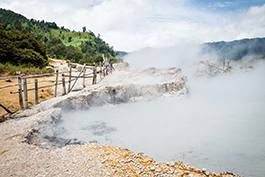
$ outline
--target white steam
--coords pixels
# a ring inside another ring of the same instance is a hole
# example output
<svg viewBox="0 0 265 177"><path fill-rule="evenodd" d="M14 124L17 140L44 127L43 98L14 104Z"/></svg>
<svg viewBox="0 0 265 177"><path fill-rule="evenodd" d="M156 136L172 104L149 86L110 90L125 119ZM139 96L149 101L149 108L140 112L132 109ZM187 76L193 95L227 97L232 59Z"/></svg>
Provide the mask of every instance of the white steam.
<svg viewBox="0 0 265 177"><path fill-rule="evenodd" d="M102 144L108 144L128 148L135 152L142 152L153 157L156 161L182 161L190 164L198 168L207 168L211 171L219 172L224 171L228 171L242 175L249 176L261 176L265 174L264 166L265 162L265 111L264 107L265 103L265 61L259 61L254 65L254 69L248 72L244 72L237 70L230 75L219 76L211 78L195 78L189 67L183 67L182 74L188 77L190 90L187 98L178 99L174 97L154 101L131 103L115 105L106 105L102 107L93 107L88 111L69 113L63 115L62 122L59 126L68 130L68 134L63 135L66 138L76 138L86 141L96 141ZM198 48L183 45L168 49L162 49L158 50L150 49L129 55L125 60L129 61L131 66L139 67L144 65L146 67L154 66L163 67L188 65L194 61L198 61ZM236 66L236 62L230 63Z"/></svg>
<svg viewBox="0 0 265 177"><path fill-rule="evenodd" d="M149 67L155 67L159 68L172 67L182 65L185 63L189 63L197 59L200 51L200 46L196 44L189 43L183 42L184 43L179 43L179 44L169 48L162 48L158 49L152 48L146 48L142 50L135 52L129 54L125 56L124 60L129 63L130 63L130 66L135 67L140 67L144 68Z"/></svg>

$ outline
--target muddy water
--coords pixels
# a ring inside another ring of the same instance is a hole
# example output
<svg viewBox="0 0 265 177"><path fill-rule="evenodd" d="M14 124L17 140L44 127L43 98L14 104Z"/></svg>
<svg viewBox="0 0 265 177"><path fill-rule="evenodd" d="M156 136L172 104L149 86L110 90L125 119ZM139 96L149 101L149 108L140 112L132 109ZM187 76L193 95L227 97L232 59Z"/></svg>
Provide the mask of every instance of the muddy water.
<svg viewBox="0 0 265 177"><path fill-rule="evenodd" d="M108 144L128 148L135 152L142 152L153 157L156 161L176 161L180 160L198 168L205 168L215 172L228 171L242 175L249 176L265 176L265 123L265 86L264 71L258 70L248 73L241 73L230 76L217 77L213 79L190 79L190 97L179 99L175 97L161 99L154 101L133 103L114 105L106 105L102 107L92 107L89 111L65 113L63 115L62 121L58 126L63 127L68 131L63 136L66 138L77 138L84 141L95 141L102 144Z"/></svg>

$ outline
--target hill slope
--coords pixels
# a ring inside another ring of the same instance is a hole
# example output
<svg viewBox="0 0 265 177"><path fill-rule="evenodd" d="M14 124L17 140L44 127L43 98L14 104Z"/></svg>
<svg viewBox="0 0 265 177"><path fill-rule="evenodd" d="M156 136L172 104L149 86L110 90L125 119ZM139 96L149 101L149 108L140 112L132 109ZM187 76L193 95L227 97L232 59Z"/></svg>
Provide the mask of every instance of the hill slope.
<svg viewBox="0 0 265 177"><path fill-rule="evenodd" d="M48 59L46 55L45 47L42 44L42 42L38 42L37 40L33 38L31 34L25 30L13 30L5 31L0 22L0 63L4 63L2 64L9 63L15 65L24 65L30 67L38 67L42 68L48 64Z"/></svg>
<svg viewBox="0 0 265 177"><path fill-rule="evenodd" d="M254 55L265 58L265 38L254 38L252 39L245 39L228 42L221 41L221 42L206 43L202 45L203 51L202 49L203 53L205 53L216 54L222 58L224 58L230 60L239 60L246 56L250 55Z"/></svg>
<svg viewBox="0 0 265 177"><path fill-rule="evenodd" d="M74 62L78 62L92 64L90 63L102 61L102 54L108 57L113 61L115 58L116 54L112 46L111 48L108 43L101 39L99 34L96 36L93 32L89 30L87 31L85 26L83 27L82 32L71 31L63 26L59 28L55 22L48 22L31 19L30 20L23 16L12 11L0 8L0 23L2 23L5 30L9 30L13 29L20 30L24 29L31 33L35 39L39 41L43 41L47 49L47 53L49 57L61 59L68 59Z"/></svg>

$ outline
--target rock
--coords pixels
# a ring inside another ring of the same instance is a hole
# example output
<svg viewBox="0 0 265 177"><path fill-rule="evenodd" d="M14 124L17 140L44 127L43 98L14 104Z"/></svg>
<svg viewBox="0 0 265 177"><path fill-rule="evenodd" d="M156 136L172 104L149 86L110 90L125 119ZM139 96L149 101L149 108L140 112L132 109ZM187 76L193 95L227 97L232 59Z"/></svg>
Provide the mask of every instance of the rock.
<svg viewBox="0 0 265 177"><path fill-rule="evenodd" d="M207 171L205 173L207 176L211 174L209 173L211 172Z"/></svg>
<svg viewBox="0 0 265 177"><path fill-rule="evenodd" d="M168 172L168 170L166 168L163 172L164 174Z"/></svg>
<svg viewBox="0 0 265 177"><path fill-rule="evenodd" d="M150 169L151 171L155 171L155 167L152 166Z"/></svg>
<svg viewBox="0 0 265 177"><path fill-rule="evenodd" d="M120 62L122 63L117 63L113 64L113 68L116 70L124 70L128 68L129 67L129 63L125 62Z"/></svg>
<svg viewBox="0 0 265 177"><path fill-rule="evenodd" d="M243 66L239 68L244 72L247 72L253 70L255 68L252 66Z"/></svg>
<svg viewBox="0 0 265 177"><path fill-rule="evenodd" d="M201 61L197 63L194 64L195 68L196 68L195 75L198 77L211 77L215 76L222 75L225 73L226 73L226 68L222 68L224 67L219 65L209 62L211 61L206 60L205 61Z"/></svg>

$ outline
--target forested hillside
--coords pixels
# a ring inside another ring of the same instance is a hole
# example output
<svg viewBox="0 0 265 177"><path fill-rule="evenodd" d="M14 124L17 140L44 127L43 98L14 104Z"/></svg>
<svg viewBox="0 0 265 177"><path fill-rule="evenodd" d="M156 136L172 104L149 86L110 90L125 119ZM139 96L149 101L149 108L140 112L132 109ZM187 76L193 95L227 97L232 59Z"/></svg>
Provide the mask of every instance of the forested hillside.
<svg viewBox="0 0 265 177"><path fill-rule="evenodd" d="M11 11L10 10L0 9L0 23L2 23L5 30L9 31L13 29L17 30L21 30L23 29L31 33L34 38L39 41L42 41L47 51L47 55L52 58L61 59L68 59L74 62L85 63L90 64L97 63L102 61L102 54L114 61L116 54L112 46L111 48L108 43L101 39L99 34L96 36L91 30L87 30L85 26L81 29L82 32L71 31L63 26L59 28L55 22L46 22L43 20L28 19L21 15Z"/></svg>
<svg viewBox="0 0 265 177"><path fill-rule="evenodd" d="M250 56L249 55L265 58L265 38L256 38L252 39L247 39L237 40L229 42L225 42L223 41L219 42L207 43L203 44L203 52L205 53L216 54L222 58L230 60L239 60L246 56Z"/></svg>
<svg viewBox="0 0 265 177"><path fill-rule="evenodd" d="M29 67L39 67L41 68L47 65L48 65L48 59L46 53L45 47L43 46L42 42L38 42L30 33L25 30L13 30L5 31L1 23L0 24L0 63L4 64L9 63L15 65L23 65Z"/></svg>

